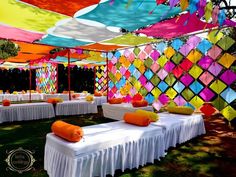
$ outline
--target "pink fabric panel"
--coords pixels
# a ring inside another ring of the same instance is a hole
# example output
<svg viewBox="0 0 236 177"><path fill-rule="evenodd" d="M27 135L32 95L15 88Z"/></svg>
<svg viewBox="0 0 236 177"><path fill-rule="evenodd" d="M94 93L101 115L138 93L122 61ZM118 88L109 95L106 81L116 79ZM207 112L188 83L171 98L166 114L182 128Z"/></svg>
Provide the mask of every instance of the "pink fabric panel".
<svg viewBox="0 0 236 177"><path fill-rule="evenodd" d="M12 27L3 25L0 25L0 29L1 33L0 34L0 38L16 40L24 42L28 42L32 43L34 41L38 39L42 39L40 38L44 35L43 33L39 33L27 31Z"/></svg>
<svg viewBox="0 0 236 177"><path fill-rule="evenodd" d="M148 36L163 38L169 39L172 38L182 36L182 35L201 30L211 28L218 26L216 25L210 24L203 22L197 18L196 14L189 15L191 14L188 13L186 14L184 14L179 17L176 17L172 19L157 23L149 27L136 31L136 33L142 33L147 35Z"/></svg>

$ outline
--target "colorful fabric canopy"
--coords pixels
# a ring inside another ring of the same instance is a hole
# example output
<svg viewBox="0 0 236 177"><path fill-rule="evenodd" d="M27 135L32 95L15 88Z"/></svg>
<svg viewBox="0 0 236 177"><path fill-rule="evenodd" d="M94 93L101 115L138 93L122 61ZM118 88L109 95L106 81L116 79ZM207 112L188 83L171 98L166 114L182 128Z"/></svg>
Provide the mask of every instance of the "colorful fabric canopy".
<svg viewBox="0 0 236 177"><path fill-rule="evenodd" d="M100 0L48 0L44 1L40 0L22 0L20 1L25 2L31 4L40 8L56 12L60 13L65 15L72 16L79 10L92 5L99 3Z"/></svg>
<svg viewBox="0 0 236 177"><path fill-rule="evenodd" d="M137 29L136 33L142 33L148 35L146 36L150 36L160 38L164 38L169 39L177 37L190 33L195 32L201 30L212 28L216 27L218 25L216 25L205 23L199 20L199 19L195 14L189 15L191 14L187 13L175 18L161 22L155 24L151 26L144 29L138 30ZM187 22L187 25L184 24Z"/></svg>
<svg viewBox="0 0 236 177"><path fill-rule="evenodd" d="M177 7L173 7L171 10L169 6L163 5L162 4L157 6L156 7L156 2L157 1L143 1L141 6L139 8L140 1L133 1L131 5L127 8L126 9L127 1L128 0L116 0L113 5L110 5L109 1L104 2L99 4L98 5L95 9L85 14L82 13L87 9L85 9L80 11L73 16L79 19L85 19L99 22L107 26L117 27L132 31L137 29L157 22L163 19L169 18L170 17L176 15L181 12L181 9ZM150 15L149 13L155 6L155 11Z"/></svg>
<svg viewBox="0 0 236 177"><path fill-rule="evenodd" d="M0 38L9 39L17 40L31 43L35 41L36 40L40 39L43 35L42 33L39 33L27 31L21 29L15 28L8 26L4 25L0 25Z"/></svg>

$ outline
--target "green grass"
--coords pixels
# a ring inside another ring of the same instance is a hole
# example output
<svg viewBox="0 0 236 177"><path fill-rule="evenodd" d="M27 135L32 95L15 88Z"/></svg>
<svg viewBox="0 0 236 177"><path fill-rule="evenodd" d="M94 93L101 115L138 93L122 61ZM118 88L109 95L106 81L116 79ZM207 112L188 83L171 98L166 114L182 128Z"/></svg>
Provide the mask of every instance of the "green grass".
<svg viewBox="0 0 236 177"><path fill-rule="evenodd" d="M47 173L43 170L43 163L45 139L47 133L49 133L51 124L57 119L61 119L67 122L81 126L85 126L108 122L113 120L103 118L100 114L96 115L88 114L90 115L85 115L69 117L58 117L55 119L48 119L35 121L23 122L5 123L0 125L0 177L48 177ZM163 158L159 161L156 160L154 164L148 164L145 166L138 169L128 170L124 172L117 170L115 176L118 177L229 177L234 176L235 172L234 168L236 165L236 159L223 147L221 147L223 140L219 138L209 135L205 135L192 140L175 148L170 148L165 158ZM7 165L5 160L7 156L6 152L20 147L33 151L34 151L34 157L37 161L33 164L34 170L20 174L10 171L6 171Z"/></svg>

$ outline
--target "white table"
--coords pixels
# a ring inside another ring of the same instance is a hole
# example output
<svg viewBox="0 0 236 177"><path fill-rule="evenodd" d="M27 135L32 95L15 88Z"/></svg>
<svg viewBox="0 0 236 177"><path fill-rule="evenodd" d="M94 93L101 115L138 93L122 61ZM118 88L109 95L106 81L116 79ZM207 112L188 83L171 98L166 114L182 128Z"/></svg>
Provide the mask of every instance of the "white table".
<svg viewBox="0 0 236 177"><path fill-rule="evenodd" d="M31 100L43 100L44 98L44 94L40 93L31 93ZM28 93L24 94L20 94L21 98L21 100L30 100L30 94Z"/></svg>
<svg viewBox="0 0 236 177"><path fill-rule="evenodd" d="M97 110L97 104L96 106L95 102L88 102L84 100L73 100L69 101L64 101L61 103L57 103L56 106L55 111L56 109L56 115L77 115L82 114L95 113L99 112Z"/></svg>
<svg viewBox="0 0 236 177"><path fill-rule="evenodd" d="M20 95L18 94L1 94L3 95L3 99L7 99L11 101L20 101L21 99Z"/></svg>
<svg viewBox="0 0 236 177"><path fill-rule="evenodd" d="M55 117L54 109L52 104L46 103L28 103L26 104L12 104L9 106L0 106L0 123L5 122L21 121L26 120L33 120L46 118L50 118Z"/></svg>
<svg viewBox="0 0 236 177"><path fill-rule="evenodd" d="M103 113L104 117L113 119L118 120L123 120L123 117L126 112L134 112L138 109L141 109L149 111L153 111L153 107L152 106L140 107L133 107L132 104L126 103L119 104L115 104L103 103L102 105Z"/></svg>
<svg viewBox="0 0 236 177"><path fill-rule="evenodd" d="M163 113L159 113L159 120L156 122L151 123L152 125L162 127L165 138L165 147L166 151L169 147L176 147L177 144L180 144L185 142L193 138L206 133L204 122L203 118L201 114L185 115L175 114Z"/></svg>
<svg viewBox="0 0 236 177"><path fill-rule="evenodd" d="M44 98L42 98L46 101L48 98L55 98L55 97L63 99L65 101L69 100L69 94L44 94Z"/></svg>
<svg viewBox="0 0 236 177"><path fill-rule="evenodd" d="M124 123L123 121L119 121L110 123L91 126L83 127L84 133L84 139L76 143L70 143L56 136L52 133L47 134L46 140L44 160L44 168L50 177L90 177L97 176L104 177L108 174L114 175L116 169L120 169L123 171L128 168L130 169L139 167L139 165L144 165L147 163L153 163L155 159L159 159L160 157L164 157L165 153L164 148L164 136L162 132L162 128L157 126L140 127Z"/></svg>
<svg viewBox="0 0 236 177"><path fill-rule="evenodd" d="M107 103L107 96L102 96L98 97L94 96L94 100L97 106L101 106L103 103Z"/></svg>

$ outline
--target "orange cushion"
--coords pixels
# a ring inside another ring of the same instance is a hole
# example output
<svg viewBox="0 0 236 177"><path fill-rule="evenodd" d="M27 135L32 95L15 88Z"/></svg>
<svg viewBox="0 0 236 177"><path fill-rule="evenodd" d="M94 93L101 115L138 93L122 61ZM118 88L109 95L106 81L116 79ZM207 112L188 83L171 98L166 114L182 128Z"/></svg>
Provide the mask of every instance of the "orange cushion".
<svg viewBox="0 0 236 177"><path fill-rule="evenodd" d="M55 122L54 122L51 127L52 132L56 135L68 141L72 142L76 142L80 141L84 134L82 128L78 126L66 123L67 122L61 121L60 120Z"/></svg>
<svg viewBox="0 0 236 177"><path fill-rule="evenodd" d="M5 106L10 106L11 103L10 100L4 99L6 100L2 100L2 105Z"/></svg>
<svg viewBox="0 0 236 177"><path fill-rule="evenodd" d="M122 98L113 98L109 100L108 103L111 104L120 104L124 101L123 100Z"/></svg>
<svg viewBox="0 0 236 177"><path fill-rule="evenodd" d="M96 92L95 91L94 96L99 96L97 97L102 96L102 93L100 92Z"/></svg>
<svg viewBox="0 0 236 177"><path fill-rule="evenodd" d="M148 102L146 100L143 100L139 101L132 101L133 108L134 107L144 107L148 106Z"/></svg>
<svg viewBox="0 0 236 177"><path fill-rule="evenodd" d="M140 115L139 113L135 113L131 112L133 113L129 112L131 113L125 113L124 117L123 118L126 123L132 124L140 126L148 126L150 124L150 120L147 115L142 115L144 114Z"/></svg>
<svg viewBox="0 0 236 177"><path fill-rule="evenodd" d="M48 103L55 104L61 102L62 102L64 101L60 98L48 98L47 101Z"/></svg>
<svg viewBox="0 0 236 177"><path fill-rule="evenodd" d="M103 92L103 96L107 96L107 92Z"/></svg>
<svg viewBox="0 0 236 177"><path fill-rule="evenodd" d="M78 98L79 96L80 98L80 94L73 94L72 97L74 99Z"/></svg>

